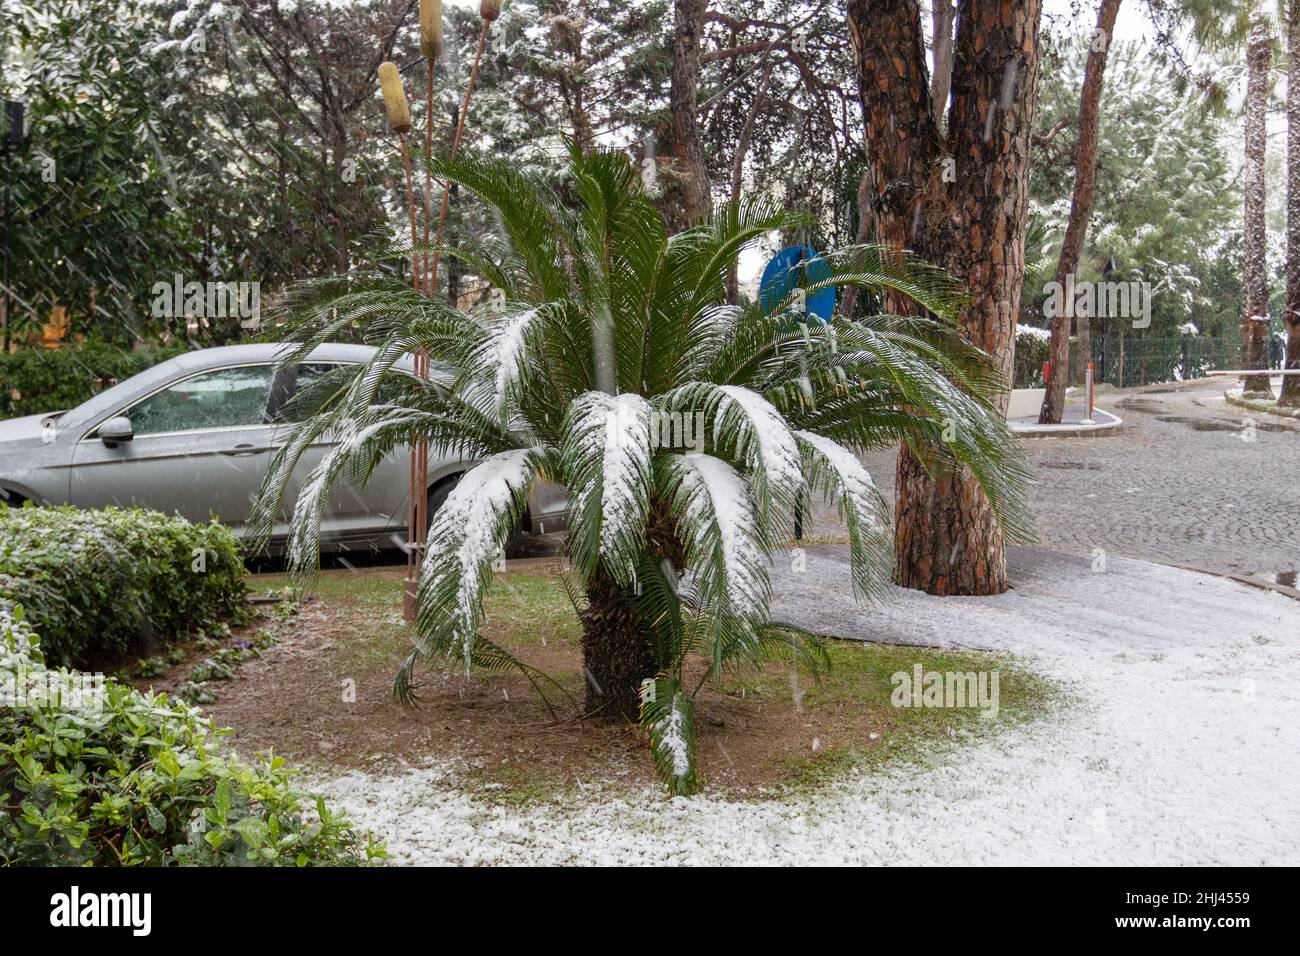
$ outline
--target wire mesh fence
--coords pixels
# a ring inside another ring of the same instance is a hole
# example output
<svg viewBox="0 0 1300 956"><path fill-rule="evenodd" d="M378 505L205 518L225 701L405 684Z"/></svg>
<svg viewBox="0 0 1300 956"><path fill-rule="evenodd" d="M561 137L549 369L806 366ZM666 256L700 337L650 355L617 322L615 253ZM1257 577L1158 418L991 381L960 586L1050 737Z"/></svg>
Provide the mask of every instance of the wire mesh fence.
<svg viewBox="0 0 1300 956"><path fill-rule="evenodd" d="M1121 387L1131 387L1162 382L1179 381L1204 377L1210 371L1243 367L1243 350L1239 342L1203 336L1183 336L1175 338L1160 338L1119 335L1100 337L1092 341L1095 380Z"/></svg>

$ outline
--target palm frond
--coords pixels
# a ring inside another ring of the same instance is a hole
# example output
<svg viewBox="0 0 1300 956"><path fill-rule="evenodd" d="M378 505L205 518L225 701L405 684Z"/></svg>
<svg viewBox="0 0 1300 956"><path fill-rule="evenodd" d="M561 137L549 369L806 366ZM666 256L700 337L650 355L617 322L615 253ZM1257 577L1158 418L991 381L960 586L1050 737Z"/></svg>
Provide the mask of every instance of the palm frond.
<svg viewBox="0 0 1300 956"><path fill-rule="evenodd" d="M587 392L572 403L566 418L559 458L564 469L564 481L569 490L569 553L574 566L584 577L593 573L599 563L622 586L630 585L641 553L650 499L651 477L651 408L643 397L629 393L615 397L599 392Z"/></svg>
<svg viewBox="0 0 1300 956"><path fill-rule="evenodd" d="M728 457L742 466L751 483L751 487L765 530L780 533L789 531L805 486L800 451L794 436L780 412L760 394L740 386L699 382L685 385L671 391L658 400L667 422L672 416L699 415L705 422L711 436L714 456Z"/></svg>
<svg viewBox="0 0 1300 956"><path fill-rule="evenodd" d="M744 477L723 460L708 455L686 456L673 454L656 457L656 492L667 502L681 532L687 560L702 605L712 610L714 628L746 633L765 619L770 598L767 552L755 513L755 506ZM715 659L720 660L724 642L717 639Z"/></svg>
<svg viewBox="0 0 1300 956"><path fill-rule="evenodd" d="M538 471L544 467L544 451L528 448L505 451L488 457L465 473L430 521L427 552L423 558L418 586L417 651L422 656L461 657L468 672L482 612L482 600L493 573L493 564L503 558L505 542L527 504L527 494Z"/></svg>
<svg viewBox="0 0 1300 956"><path fill-rule="evenodd" d="M850 548L850 564L855 592L863 599L881 599L885 596L893 563L893 544L887 521L888 507L865 468L854 453L823 436L807 431L798 431L797 437L811 486L822 488L835 502L849 532Z"/></svg>
<svg viewBox="0 0 1300 956"><path fill-rule="evenodd" d="M641 724L648 734L656 768L672 794L686 796L695 793L698 787L696 768L696 739L694 723L694 700L683 689L677 677L670 674L661 674L654 679L645 681L641 690Z"/></svg>
<svg viewBox="0 0 1300 956"><path fill-rule="evenodd" d="M787 659L804 668L815 678L819 678L831 669L831 660L824 637L789 623L771 622L759 629L758 637L760 652L757 662L773 659Z"/></svg>

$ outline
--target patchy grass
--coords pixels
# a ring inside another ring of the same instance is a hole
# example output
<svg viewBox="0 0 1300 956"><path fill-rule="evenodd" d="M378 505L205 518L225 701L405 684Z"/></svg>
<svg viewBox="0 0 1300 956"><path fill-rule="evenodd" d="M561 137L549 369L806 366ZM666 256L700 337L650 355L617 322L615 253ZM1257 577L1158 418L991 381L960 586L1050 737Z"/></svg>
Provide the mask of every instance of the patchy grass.
<svg viewBox="0 0 1300 956"><path fill-rule="evenodd" d="M1044 713L1056 696L1050 683L1019 666L1010 656L982 652L846 641L830 638L827 643L832 668L814 680L788 665L775 664L722 682L723 693L779 699L795 697L801 711L834 719L848 711L857 718L872 712L881 729L868 732L866 740L815 747L806 754L783 759L782 782L796 789L814 788L853 770L870 770L892 760L919 761L943 752L955 744L999 731ZM914 675L918 663L924 673L998 673L998 705L996 718L981 717L979 707L894 707L895 673Z"/></svg>
<svg viewBox="0 0 1300 956"><path fill-rule="evenodd" d="M420 707L405 709L391 699L392 679L410 647L412 633L401 617L402 568L389 567L323 572L278 645L243 666L210 710L218 724L234 727L236 743L331 769L416 764L431 758L451 767L457 782L493 804L516 805L554 798L582 783L615 788L655 784L650 755L636 729L583 722L577 710L583 693L578 620L559 579L560 561L541 559L511 563L507 572L496 577L487 598L487 635L556 680L563 690L550 690L551 713L524 677L512 671L466 674L448 668L424 672ZM784 661L705 680L697 699L700 772L710 790L737 795L808 790L852 773L869 773L894 761L936 758L973 737L998 732L1049 709L1052 689L1009 657L975 652L830 640L826 643L833 667L817 678ZM911 673L918 663L927 672L999 671L998 719L981 720L977 709L893 707L893 674ZM251 583L257 592L284 587L285 575L262 574ZM687 667L691 687L706 673L703 661Z"/></svg>

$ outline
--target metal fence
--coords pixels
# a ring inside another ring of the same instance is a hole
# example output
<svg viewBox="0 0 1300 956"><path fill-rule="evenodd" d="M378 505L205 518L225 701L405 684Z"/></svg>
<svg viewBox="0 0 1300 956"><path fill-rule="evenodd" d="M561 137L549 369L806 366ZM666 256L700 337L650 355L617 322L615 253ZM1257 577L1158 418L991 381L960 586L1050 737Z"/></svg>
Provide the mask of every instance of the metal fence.
<svg viewBox="0 0 1300 956"><path fill-rule="evenodd" d="M1242 368L1242 348L1239 342L1201 336L1184 336L1176 338L1154 338L1121 335L1100 337L1092 341L1095 381L1109 383L1119 387L1131 387L1161 382L1176 381L1204 377L1208 371Z"/></svg>

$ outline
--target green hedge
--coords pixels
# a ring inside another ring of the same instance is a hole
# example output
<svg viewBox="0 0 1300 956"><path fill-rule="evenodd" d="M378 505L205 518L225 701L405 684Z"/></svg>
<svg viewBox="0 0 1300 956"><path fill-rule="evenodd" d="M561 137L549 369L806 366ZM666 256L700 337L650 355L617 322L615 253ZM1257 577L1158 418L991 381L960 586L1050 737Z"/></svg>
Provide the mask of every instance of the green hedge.
<svg viewBox="0 0 1300 956"><path fill-rule="evenodd" d="M38 508L28 505L20 509L0 505L0 599L25 606L27 618L40 633L45 657L54 666L100 666L130 656L149 656L172 642L246 613L243 563L234 534L218 524L193 524L182 518L139 509L78 510L72 507Z"/></svg>
<svg viewBox="0 0 1300 956"><path fill-rule="evenodd" d="M85 345L56 349L26 349L12 353L0 353L0 419L69 409L87 400L104 389L166 359L181 353L184 349L153 349L145 351L126 351L104 345Z"/></svg>
<svg viewBox="0 0 1300 956"><path fill-rule="evenodd" d="M313 799L292 789L290 772L279 757L254 766L221 752L217 736L197 710L161 695L145 695L110 679L77 699L68 694L59 700L44 692L87 676L44 667L37 635L21 609L0 598L0 698L0 748L0 863L23 865L355 865L384 855L383 847L360 837L317 798Z"/></svg>
<svg viewBox="0 0 1300 956"><path fill-rule="evenodd" d="M1050 341L1035 335L1018 330L1016 337L1012 388L1042 388L1044 384L1042 374L1042 366L1050 357Z"/></svg>

